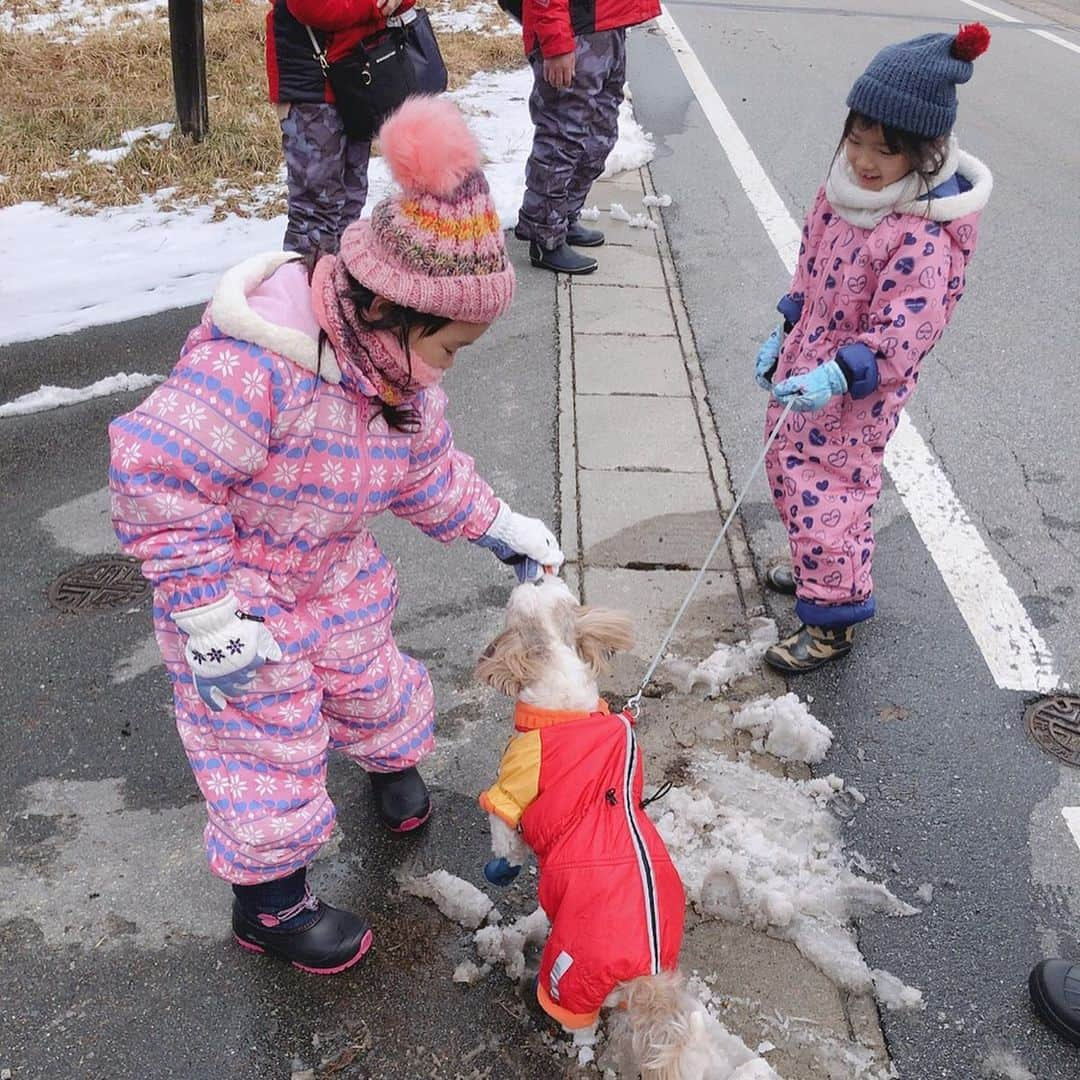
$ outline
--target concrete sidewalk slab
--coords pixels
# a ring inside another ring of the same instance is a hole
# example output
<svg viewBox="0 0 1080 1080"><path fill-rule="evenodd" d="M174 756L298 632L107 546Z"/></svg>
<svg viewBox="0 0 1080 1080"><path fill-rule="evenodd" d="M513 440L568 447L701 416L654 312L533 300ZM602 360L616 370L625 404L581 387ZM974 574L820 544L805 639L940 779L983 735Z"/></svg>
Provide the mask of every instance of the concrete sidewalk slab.
<svg viewBox="0 0 1080 1080"><path fill-rule="evenodd" d="M578 455L580 466L585 469L608 469L631 468L681 472L707 473L708 463L701 444L696 415L689 400L680 398L617 396L579 396L576 403L578 423Z"/></svg>
<svg viewBox="0 0 1080 1080"><path fill-rule="evenodd" d="M579 335L575 343L574 362L576 387L579 394L627 394L688 397L689 392L680 345L676 336L619 336Z"/></svg>
<svg viewBox="0 0 1080 1080"><path fill-rule="evenodd" d="M664 288L666 284L661 266L654 251L644 244L631 246L615 243L620 233L601 247L588 249L586 253L598 261L598 271L592 274L583 276L578 280L581 286L602 286L619 285ZM611 236L610 225L615 223L602 220L597 224L607 236Z"/></svg>
<svg viewBox="0 0 1080 1080"><path fill-rule="evenodd" d="M585 561L591 566L655 567L697 569L721 526L714 494L708 474L604 471L584 470L580 475L581 522ZM726 545L714 568L727 570L730 566Z"/></svg>
<svg viewBox="0 0 1080 1080"><path fill-rule="evenodd" d="M675 329L667 292L664 288L630 287L615 285L595 285L576 289L574 293L574 322L575 334L634 335L664 336L673 334Z"/></svg>

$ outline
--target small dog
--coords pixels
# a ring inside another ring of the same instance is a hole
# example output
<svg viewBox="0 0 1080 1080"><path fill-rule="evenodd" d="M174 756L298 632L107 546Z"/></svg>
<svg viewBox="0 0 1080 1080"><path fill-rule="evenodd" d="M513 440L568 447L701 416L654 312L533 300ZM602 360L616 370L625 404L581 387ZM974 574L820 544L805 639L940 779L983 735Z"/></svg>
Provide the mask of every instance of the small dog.
<svg viewBox="0 0 1080 1080"><path fill-rule="evenodd" d="M611 714L598 693L597 676L607 670L615 653L633 645L630 619L624 613L581 606L559 577L547 573L536 583L517 586L509 601L504 630L486 650L476 667L477 678L515 699L515 733L503 753L498 781L479 798L490 817L493 859L484 870L489 881L504 886L514 879L531 848L539 862L539 903L553 924L539 967L535 994L544 1011L572 1031L593 1026L603 1006L623 1005L634 1067L648 1080L693 1080L706 1075L710 1056L704 1011L685 989L676 969L683 931L685 899L682 883L660 836L643 810L643 769L629 713Z"/></svg>

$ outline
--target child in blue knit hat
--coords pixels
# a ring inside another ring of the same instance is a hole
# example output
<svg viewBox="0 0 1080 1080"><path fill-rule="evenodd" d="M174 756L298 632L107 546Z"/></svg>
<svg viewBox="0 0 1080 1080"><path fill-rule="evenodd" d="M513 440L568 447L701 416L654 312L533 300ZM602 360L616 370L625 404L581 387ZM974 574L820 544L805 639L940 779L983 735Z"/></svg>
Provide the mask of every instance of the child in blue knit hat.
<svg viewBox="0 0 1080 1080"><path fill-rule="evenodd" d="M771 394L765 430L773 431L787 402L793 405L765 461L774 501L788 532L793 565L772 568L765 579L773 589L795 595L799 630L770 648L764 657L773 667L789 673L808 671L846 655L853 647L855 625L872 617L875 609L871 571L874 540L871 512L881 490L883 452L919 379L921 364L941 335L963 293L966 268L975 246L978 219L992 189L991 173L979 160L959 149L952 132L957 110L956 86L971 79L974 59L989 46L989 30L976 22L954 34L930 34L880 50L846 98L850 109L830 172L807 219L793 283L777 307L783 319L756 357L756 379Z"/></svg>

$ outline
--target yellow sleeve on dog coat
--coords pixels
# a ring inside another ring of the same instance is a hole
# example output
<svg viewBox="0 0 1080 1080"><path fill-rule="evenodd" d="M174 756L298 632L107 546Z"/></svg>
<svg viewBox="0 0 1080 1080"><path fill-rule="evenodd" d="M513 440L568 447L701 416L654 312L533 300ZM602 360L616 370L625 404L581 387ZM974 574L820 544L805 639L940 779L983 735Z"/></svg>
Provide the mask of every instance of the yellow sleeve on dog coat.
<svg viewBox="0 0 1080 1080"><path fill-rule="evenodd" d="M512 828L517 828L524 811L537 796L540 772L541 748L540 733L537 729L513 735L501 758L498 781L480 796L479 803L485 811L496 815Z"/></svg>

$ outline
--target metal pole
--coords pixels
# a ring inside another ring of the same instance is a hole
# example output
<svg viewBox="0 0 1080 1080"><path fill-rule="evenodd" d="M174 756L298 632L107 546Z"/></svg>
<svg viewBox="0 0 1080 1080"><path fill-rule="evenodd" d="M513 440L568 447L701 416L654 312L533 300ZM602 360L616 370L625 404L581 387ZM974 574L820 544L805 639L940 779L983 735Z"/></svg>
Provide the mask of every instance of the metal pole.
<svg viewBox="0 0 1080 1080"><path fill-rule="evenodd" d="M203 14L203 0L169 0L168 7L173 77L177 112L181 131L195 142L200 142L209 130Z"/></svg>

